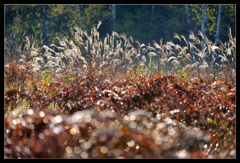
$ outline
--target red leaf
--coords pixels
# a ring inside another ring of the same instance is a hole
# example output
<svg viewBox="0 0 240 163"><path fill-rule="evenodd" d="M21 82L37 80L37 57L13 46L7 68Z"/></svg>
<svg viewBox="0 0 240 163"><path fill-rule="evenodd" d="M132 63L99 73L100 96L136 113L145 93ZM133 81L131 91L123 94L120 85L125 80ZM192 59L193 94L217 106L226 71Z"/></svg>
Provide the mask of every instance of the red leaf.
<svg viewBox="0 0 240 163"><path fill-rule="evenodd" d="M178 120L180 119L178 115L173 116Z"/></svg>
<svg viewBox="0 0 240 163"><path fill-rule="evenodd" d="M190 107L188 106L186 109L186 114L189 115L190 111Z"/></svg>
<svg viewBox="0 0 240 163"><path fill-rule="evenodd" d="M196 107L195 107L191 110L193 111L197 111Z"/></svg>

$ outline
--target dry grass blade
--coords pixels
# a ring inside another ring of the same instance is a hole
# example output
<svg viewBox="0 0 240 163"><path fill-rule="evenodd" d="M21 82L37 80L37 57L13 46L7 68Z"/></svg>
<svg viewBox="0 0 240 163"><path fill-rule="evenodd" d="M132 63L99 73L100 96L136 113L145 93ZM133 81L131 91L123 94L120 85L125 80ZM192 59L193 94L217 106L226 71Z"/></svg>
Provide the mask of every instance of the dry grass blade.
<svg viewBox="0 0 240 163"><path fill-rule="evenodd" d="M186 49L187 51L188 47L184 46L179 53L178 56L181 56L182 54L186 54Z"/></svg>
<svg viewBox="0 0 240 163"><path fill-rule="evenodd" d="M175 46L175 50L182 50L182 47L180 45L176 44Z"/></svg>
<svg viewBox="0 0 240 163"><path fill-rule="evenodd" d="M198 35L200 35L203 40L205 38L200 30L198 31Z"/></svg>
<svg viewBox="0 0 240 163"><path fill-rule="evenodd" d="M98 29L102 23L100 20L97 26L97 31Z"/></svg>
<svg viewBox="0 0 240 163"><path fill-rule="evenodd" d="M177 58L173 56L172 56L168 58L168 62L171 62L171 60L177 60Z"/></svg>
<svg viewBox="0 0 240 163"><path fill-rule="evenodd" d="M192 57L190 53L187 53L185 57L186 62L188 60L191 62L192 61L191 58Z"/></svg>
<svg viewBox="0 0 240 163"><path fill-rule="evenodd" d="M113 31L112 30L112 35L117 37L120 38L119 34L117 32Z"/></svg>
<svg viewBox="0 0 240 163"><path fill-rule="evenodd" d="M125 42L127 42L127 38L125 34L126 33L122 33L121 32L120 37L124 39Z"/></svg>
<svg viewBox="0 0 240 163"><path fill-rule="evenodd" d="M177 38L181 43L181 39L177 33L174 33L174 38Z"/></svg>
<svg viewBox="0 0 240 163"><path fill-rule="evenodd" d="M193 32L189 35L189 39L193 41L196 41L196 38Z"/></svg>
<svg viewBox="0 0 240 163"><path fill-rule="evenodd" d="M134 43L134 41L132 37L130 36L129 35L129 40L130 40L133 45Z"/></svg>
<svg viewBox="0 0 240 163"><path fill-rule="evenodd" d="M186 39L183 35L181 35L181 39L182 37L185 42L188 47L188 43Z"/></svg>
<svg viewBox="0 0 240 163"><path fill-rule="evenodd" d="M214 51L217 49L219 52L220 50L220 48L219 47L214 45L215 46L211 46L211 50Z"/></svg>
<svg viewBox="0 0 240 163"><path fill-rule="evenodd" d="M144 62L146 62L146 58L143 54L141 58L143 61Z"/></svg>
<svg viewBox="0 0 240 163"><path fill-rule="evenodd" d="M171 46L175 47L175 44L171 41L167 41L166 44L166 46L172 47Z"/></svg>
<svg viewBox="0 0 240 163"><path fill-rule="evenodd" d="M160 58L160 64L159 62L160 65L168 63L168 59L166 58L162 58L161 60Z"/></svg>
<svg viewBox="0 0 240 163"><path fill-rule="evenodd" d="M156 56L158 55L154 52L149 52L148 55L149 58L152 58L152 56Z"/></svg>
<svg viewBox="0 0 240 163"><path fill-rule="evenodd" d="M150 51L156 51L155 48L151 47L152 46L147 46L147 49Z"/></svg>
<svg viewBox="0 0 240 163"><path fill-rule="evenodd" d="M140 48L146 47L145 46L145 44L141 44Z"/></svg>
<svg viewBox="0 0 240 163"><path fill-rule="evenodd" d="M153 40L153 44L157 50L161 50L161 48L159 44L158 44L154 41Z"/></svg>
<svg viewBox="0 0 240 163"><path fill-rule="evenodd" d="M181 62L176 59L174 59L174 61L173 59L171 63L173 67L177 67L177 65L181 64L179 63Z"/></svg>

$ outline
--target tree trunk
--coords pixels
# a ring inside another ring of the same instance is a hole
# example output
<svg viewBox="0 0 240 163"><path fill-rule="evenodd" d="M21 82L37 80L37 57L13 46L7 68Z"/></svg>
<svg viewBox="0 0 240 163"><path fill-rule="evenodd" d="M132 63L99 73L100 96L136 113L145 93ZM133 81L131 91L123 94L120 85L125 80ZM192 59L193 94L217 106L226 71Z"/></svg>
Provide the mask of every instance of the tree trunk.
<svg viewBox="0 0 240 163"><path fill-rule="evenodd" d="M13 34L12 43L10 44L9 53L11 53L13 46L16 35L16 33ZM16 25L18 22L19 10L17 7L16 12Z"/></svg>
<svg viewBox="0 0 240 163"><path fill-rule="evenodd" d="M194 35L197 36L197 25L195 25L194 31ZM195 13L196 19L197 20L198 15L198 11L196 7L195 9ZM197 60L197 57L195 53L196 51L195 47L194 49L194 52L195 60ZM196 66L195 70L197 70L199 68ZM196 42L195 41L195 43L196 43Z"/></svg>
<svg viewBox="0 0 240 163"><path fill-rule="evenodd" d="M113 5L113 31L116 31L116 5Z"/></svg>
<svg viewBox="0 0 240 163"><path fill-rule="evenodd" d="M165 31L164 33L165 29L164 22L165 24L167 20L166 15L166 6L165 5L161 5L161 9L162 19L160 20L161 24L159 27L159 31L162 38L164 38L165 34Z"/></svg>
<svg viewBox="0 0 240 163"><path fill-rule="evenodd" d="M153 22L154 11L155 5L152 5L151 18L151 28L153 24Z"/></svg>
<svg viewBox="0 0 240 163"><path fill-rule="evenodd" d="M81 12L81 8L79 4L78 7L79 14L80 22L80 27L82 30L82 24L81 17L82 19Z"/></svg>
<svg viewBox="0 0 240 163"><path fill-rule="evenodd" d="M44 22L43 37L44 40L42 46L45 45L47 45L48 41L49 28L50 22L50 14L49 7L50 6L46 5L44 7ZM42 48L42 53L44 53L44 51Z"/></svg>
<svg viewBox="0 0 240 163"><path fill-rule="evenodd" d="M206 17L207 16L205 10L207 10L208 5L203 5L202 8L202 31L203 39L202 37L203 45L203 52L202 50L203 54L205 53L204 50L206 46L206 42L204 38L205 38L205 31ZM204 56L201 61L201 63L202 65L205 58Z"/></svg>
<svg viewBox="0 0 240 163"><path fill-rule="evenodd" d="M186 9L187 21L187 22L189 26L189 36L192 35L192 31L190 21L188 9L188 5L185 5ZM195 56L193 52L193 49L190 49L192 58L194 63L196 62L196 60ZM192 43L192 39L189 39L190 43Z"/></svg>
<svg viewBox="0 0 240 163"><path fill-rule="evenodd" d="M7 13L10 7L10 5L7 5L7 7L5 11L5 15Z"/></svg>
<svg viewBox="0 0 240 163"><path fill-rule="evenodd" d="M220 21L221 17L221 5L219 5L218 17L217 26L217 31L214 45L216 46L217 44L218 39L220 30L220 23L221 19ZM214 49L212 56L212 60L211 67L213 71L213 62L215 58L215 51Z"/></svg>
<svg viewBox="0 0 240 163"><path fill-rule="evenodd" d="M194 34L196 37L197 33L197 24L194 29ZM198 13L197 8L195 9L196 11L195 10L196 21L197 19L198 15L197 17Z"/></svg>

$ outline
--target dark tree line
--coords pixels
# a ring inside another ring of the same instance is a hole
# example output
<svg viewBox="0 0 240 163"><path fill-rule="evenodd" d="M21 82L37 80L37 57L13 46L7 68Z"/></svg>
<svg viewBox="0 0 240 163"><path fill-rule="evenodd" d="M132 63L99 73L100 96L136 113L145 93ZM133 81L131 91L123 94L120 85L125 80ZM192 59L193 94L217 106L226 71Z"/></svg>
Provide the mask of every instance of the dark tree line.
<svg viewBox="0 0 240 163"><path fill-rule="evenodd" d="M236 5L113 5L41 5L11 5L7 4L4 6L5 42L5 53L10 51L14 45L14 42L21 42L24 36L36 36L39 40L44 39L41 45L49 45L57 41L56 36L61 37L65 36L68 40L73 38L69 31L69 27L79 26L89 33L92 27L97 25L99 21L103 21L99 29L100 33L100 37L105 37L107 33L111 33L113 31L120 33L124 33L128 36L132 36L133 38L141 43L149 44L154 40L158 43L161 38L165 41L175 41L173 37L174 33L181 34L188 39L191 32L197 35L199 30L216 44L219 38L222 42L228 41L228 28L231 28L233 37L235 34L235 21Z"/></svg>

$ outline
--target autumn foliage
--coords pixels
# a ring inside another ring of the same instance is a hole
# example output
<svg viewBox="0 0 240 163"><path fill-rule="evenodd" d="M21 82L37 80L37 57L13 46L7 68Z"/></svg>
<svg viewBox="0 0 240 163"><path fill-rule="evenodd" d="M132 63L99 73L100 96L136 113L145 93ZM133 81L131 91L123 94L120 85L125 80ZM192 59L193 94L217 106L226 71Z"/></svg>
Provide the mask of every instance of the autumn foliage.
<svg viewBox="0 0 240 163"><path fill-rule="evenodd" d="M20 55L20 59L5 61L4 68L4 157L9 158L236 158L236 98L236 74L235 70L236 48L236 38L232 38L230 29L229 31L229 43L220 43L219 48L206 38L207 49L197 49L197 45L189 42L182 36L175 35L179 40L184 39L186 46L182 47L171 42L164 44L162 38L159 45L153 41L153 46L141 44L137 41L134 42L132 37L127 38L125 34L120 34L113 32L111 36L107 35L104 40L100 40L97 30L101 23L97 27L93 28L90 36L79 28L75 28L75 32L71 29L76 41L64 39L59 39L59 45L43 46L45 52L41 54L41 48L35 47L28 38L25 47L27 51ZM193 63L191 53L194 48L197 60ZM195 43L202 44L198 37L191 36ZM216 49L216 59L212 60L212 53Z"/></svg>
<svg viewBox="0 0 240 163"><path fill-rule="evenodd" d="M140 75L133 78L126 78L119 81L111 81L101 77L88 75L82 76L75 76L70 84L62 78L48 84L44 90L44 86L28 91L23 91L15 89L8 90L5 94L5 106L12 104L12 106L17 106L16 99L24 99L30 104L19 114L7 114L5 117L5 157L10 158L118 158L122 157L125 158L235 158L235 80L227 83L223 79L219 79L207 84L203 79L194 78L190 80L183 80L173 75L164 75L160 74L144 76Z"/></svg>

